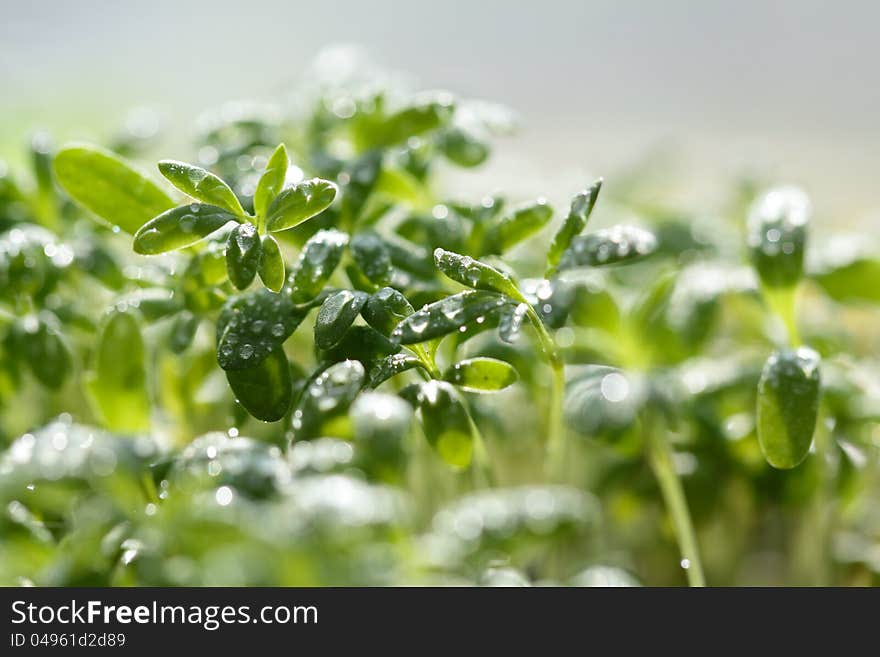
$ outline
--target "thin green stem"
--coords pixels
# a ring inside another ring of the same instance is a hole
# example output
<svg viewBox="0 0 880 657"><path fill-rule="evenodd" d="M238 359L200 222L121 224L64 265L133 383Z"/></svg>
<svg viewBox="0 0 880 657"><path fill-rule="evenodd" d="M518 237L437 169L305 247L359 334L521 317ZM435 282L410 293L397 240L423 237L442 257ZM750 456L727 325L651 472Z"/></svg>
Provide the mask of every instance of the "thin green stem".
<svg viewBox="0 0 880 657"><path fill-rule="evenodd" d="M563 424L563 405L565 390L564 362L560 355L557 345L538 314L530 304L527 313L528 317L535 330L544 353L552 372L552 378L549 401L547 443L547 467L550 475L558 479L564 479L564 471L567 460L566 453L565 434Z"/></svg>
<svg viewBox="0 0 880 657"><path fill-rule="evenodd" d="M764 294L772 311L781 319L785 326L788 338L789 346L793 347L800 344L800 338L797 326L796 315L796 286L792 286L785 288L775 288L765 287Z"/></svg>
<svg viewBox="0 0 880 657"><path fill-rule="evenodd" d="M481 484L486 487L495 487L497 484L487 449L482 434L473 418L469 403L465 403L464 406L472 432L474 444L473 449L473 464L475 472L480 474Z"/></svg>
<svg viewBox="0 0 880 657"><path fill-rule="evenodd" d="M653 418L649 414L643 419L648 442L650 464L660 487L664 502L672 520L682 559L682 565L686 571L689 585L693 587L702 587L706 586L695 533L681 481L675 469L670 448L664 437L651 425Z"/></svg>

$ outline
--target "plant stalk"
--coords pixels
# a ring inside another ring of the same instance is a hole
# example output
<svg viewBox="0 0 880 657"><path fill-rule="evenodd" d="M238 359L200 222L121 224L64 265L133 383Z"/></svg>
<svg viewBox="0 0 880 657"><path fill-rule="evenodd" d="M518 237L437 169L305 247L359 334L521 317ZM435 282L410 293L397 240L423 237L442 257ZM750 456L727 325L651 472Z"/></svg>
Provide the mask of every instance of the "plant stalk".
<svg viewBox="0 0 880 657"><path fill-rule="evenodd" d="M702 587L706 586L695 533L681 481L675 469L670 448L667 441L652 427L646 425L646 433L648 437L649 458L651 466L660 487L664 502L672 520L677 540L682 557L682 565L686 571L689 587ZM646 416L645 423L650 422L652 418Z"/></svg>

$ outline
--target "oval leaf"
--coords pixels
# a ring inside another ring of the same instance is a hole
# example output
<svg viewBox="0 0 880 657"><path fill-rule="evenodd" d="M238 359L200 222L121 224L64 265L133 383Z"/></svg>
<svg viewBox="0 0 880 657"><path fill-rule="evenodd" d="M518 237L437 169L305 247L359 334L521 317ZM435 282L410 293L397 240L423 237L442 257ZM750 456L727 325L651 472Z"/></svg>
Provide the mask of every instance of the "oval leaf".
<svg viewBox="0 0 880 657"><path fill-rule="evenodd" d="M449 465L457 469L466 468L471 462L473 451L473 436L469 418L466 410L454 388L449 383L433 380L420 384L416 400L421 414L423 430L429 442L443 460Z"/></svg>
<svg viewBox="0 0 880 657"><path fill-rule="evenodd" d="M792 187L780 187L769 191L757 200L751 210L748 220L748 244L752 261L764 285L772 287L792 287L802 277L807 228L812 212L810 200L802 190Z"/></svg>
<svg viewBox="0 0 880 657"><path fill-rule="evenodd" d="M274 292L280 292L285 282L285 265L279 245L273 236L269 235L263 235L262 240L261 257L259 265L259 274L262 281L266 287Z"/></svg>
<svg viewBox="0 0 880 657"><path fill-rule="evenodd" d="M518 375L515 369L507 362L482 356L457 362L443 374L443 379L465 390L472 392L492 392L504 389L517 381Z"/></svg>
<svg viewBox="0 0 880 657"><path fill-rule="evenodd" d="M55 315L45 310L38 315L27 315L14 326L13 339L14 356L27 362L34 376L46 387L55 390L59 389L71 374L73 367L73 359L69 348L60 331L60 324Z"/></svg>
<svg viewBox="0 0 880 657"><path fill-rule="evenodd" d="M246 289L255 278L261 259L261 241L256 229L252 224L240 224L230 232L227 245L226 254L227 273L230 280L237 289Z"/></svg>
<svg viewBox="0 0 880 657"><path fill-rule="evenodd" d="M302 321L309 309L297 307L286 296L273 293L264 288L255 292L231 298L224 306L217 320L217 363L225 370L248 369L260 362L278 345L282 344L293 332Z"/></svg>
<svg viewBox="0 0 880 657"><path fill-rule="evenodd" d="M67 147L59 151L54 160L54 169L57 180L73 199L100 218L130 234L134 234L146 222L174 206L173 200L152 181L116 155L99 148L83 145Z"/></svg>
<svg viewBox="0 0 880 657"><path fill-rule="evenodd" d="M656 237L650 232L635 226L623 225L616 226L573 238L571 245L564 254L559 265L559 270L581 267L593 267L618 264L633 261L649 255L656 251L658 244Z"/></svg>
<svg viewBox="0 0 880 657"><path fill-rule="evenodd" d="M319 231L306 242L291 275L292 297L295 301L302 302L314 298L322 289L339 264L349 240L347 233L331 229Z"/></svg>
<svg viewBox="0 0 880 657"><path fill-rule="evenodd" d="M115 431L134 432L148 429L150 425L150 403L146 382L145 349L138 319L132 313L115 311L106 319L96 353L94 369L88 383L88 390L106 427Z"/></svg>
<svg viewBox="0 0 880 657"><path fill-rule="evenodd" d="M154 255L186 247L195 244L231 221L237 221L236 217L225 210L215 206L193 203L168 210L148 221L135 233L133 247L135 252L144 255Z"/></svg>
<svg viewBox="0 0 880 657"><path fill-rule="evenodd" d="M247 216L234 192L222 179L210 172L200 167L179 161L171 160L163 160L158 163L158 168L162 175L181 191L195 199L211 205L219 207L239 217Z"/></svg>
<svg viewBox="0 0 880 657"><path fill-rule="evenodd" d="M484 291L466 291L428 305L402 320L391 334L391 338L401 344L415 344L438 338L458 330L479 319L508 305L513 303L502 295Z"/></svg>
<svg viewBox="0 0 880 657"><path fill-rule="evenodd" d="M510 276L494 268L471 257L445 250L437 247L434 252L434 261L436 266L444 275L461 284L476 289L492 291L507 295L519 301L523 300L515 284Z"/></svg>
<svg viewBox="0 0 880 657"><path fill-rule="evenodd" d="M341 290L327 297L320 309L314 327L314 335L315 345L320 349L329 349L338 343L351 325L368 299L368 294L358 291Z"/></svg>
<svg viewBox="0 0 880 657"><path fill-rule="evenodd" d="M414 310L412 306L402 293L393 288L384 287L371 295L362 309L361 313L367 323L376 330L385 335L390 335L396 327L400 321L412 314Z"/></svg>
<svg viewBox="0 0 880 657"><path fill-rule="evenodd" d="M282 419L292 403L293 391L290 369L283 349L280 345L271 350L267 357L254 367L247 369L226 371L227 379L238 401L254 418L266 422L272 422Z"/></svg>
<svg viewBox="0 0 880 657"><path fill-rule="evenodd" d="M351 241L351 253L355 262L360 270L369 281L376 285L386 285L390 280L392 272L391 256L384 242L376 233L365 232L354 236Z"/></svg>
<svg viewBox="0 0 880 657"><path fill-rule="evenodd" d="M288 155L284 144L280 144L271 156L263 173L258 182L254 196L254 209L258 217L264 217L270 203L283 189L289 165Z"/></svg>
<svg viewBox="0 0 880 657"><path fill-rule="evenodd" d="M757 414L757 430L760 447L769 465L779 469L790 469L802 462L808 453L811 444L817 418L820 390L820 357L814 350L801 346L795 351L783 351L774 353L765 364L758 387Z"/></svg>
<svg viewBox="0 0 880 657"><path fill-rule="evenodd" d="M275 232L292 228L318 214L330 206L336 196L337 188L332 182L316 178L311 180L301 182L293 187L282 190L274 199L266 212L266 226L269 231Z"/></svg>
<svg viewBox="0 0 880 657"><path fill-rule="evenodd" d="M292 426L296 440L308 439L317 435L326 420L339 414L346 412L365 383L365 369L359 361L348 360L332 365L316 376L305 388L302 393L292 420Z"/></svg>

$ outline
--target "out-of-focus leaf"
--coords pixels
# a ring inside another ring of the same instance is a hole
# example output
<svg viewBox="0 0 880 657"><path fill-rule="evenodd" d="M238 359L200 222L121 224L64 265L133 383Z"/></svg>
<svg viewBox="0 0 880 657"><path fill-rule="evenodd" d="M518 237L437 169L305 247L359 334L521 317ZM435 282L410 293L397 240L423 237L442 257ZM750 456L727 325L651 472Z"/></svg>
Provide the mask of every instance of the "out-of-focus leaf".
<svg viewBox="0 0 880 657"><path fill-rule="evenodd" d="M563 255L571 245L574 238L584 230L597 200L603 181L600 177L587 189L575 195L572 201L568 215L554 237L548 251L545 278L549 278L554 275Z"/></svg>
<svg viewBox="0 0 880 657"><path fill-rule="evenodd" d="M360 270L374 285L387 285L391 278L392 271L391 256L384 242L377 234L370 232L362 232L352 238L350 246L352 257Z"/></svg>
<svg viewBox="0 0 880 657"><path fill-rule="evenodd" d="M150 425L150 403L146 382L145 348L138 320L133 313L113 311L105 321L95 357L94 368L88 380L88 390L106 427L114 431L135 432L148 429Z"/></svg>
<svg viewBox="0 0 880 657"><path fill-rule="evenodd" d="M633 425L645 397L641 384L637 379L616 368L596 365L591 365L586 367L567 382L564 406L564 413L566 422L570 428L582 435L595 438L616 439Z"/></svg>
<svg viewBox="0 0 880 657"><path fill-rule="evenodd" d="M54 160L54 169L57 180L72 198L99 217L132 235L146 222L174 206L172 199L153 182L116 155L94 146L78 145L64 148L58 152Z"/></svg>
<svg viewBox="0 0 880 657"><path fill-rule="evenodd" d="M449 383L433 380L420 384L417 399L424 432L429 442L443 460L452 467L459 469L466 468L471 462L473 450L473 436L469 418L466 410L454 388Z"/></svg>
<svg viewBox="0 0 880 657"><path fill-rule="evenodd" d="M812 213L811 201L802 190L792 187L780 187L768 191L754 203L748 218L748 244L752 260L761 280L766 286L787 288L796 284L802 275L808 224Z"/></svg>
<svg viewBox="0 0 880 657"><path fill-rule="evenodd" d="M548 223L553 213L552 207L542 198L534 202L515 209L503 217L494 225L490 228L486 235L486 253L495 254L503 253L541 229Z"/></svg>
<svg viewBox="0 0 880 657"><path fill-rule="evenodd" d="M653 234L639 227L627 225L616 225L616 226L573 238L570 246L563 255L558 267L559 271L580 267L595 267L619 264L633 261L650 255L657 249L657 240Z"/></svg>
<svg viewBox="0 0 880 657"><path fill-rule="evenodd" d="M292 419L292 425L295 440L309 439L316 436L327 419L345 413L365 383L365 369L359 361L347 360L332 365L313 378L306 386L301 395Z"/></svg>
<svg viewBox="0 0 880 657"><path fill-rule="evenodd" d="M23 318L15 325L13 339L16 351L15 356L28 364L33 374L42 384L51 389L59 389L71 374L73 366L72 354L61 333L61 327L56 317L52 313L45 311L35 315L29 315Z"/></svg>

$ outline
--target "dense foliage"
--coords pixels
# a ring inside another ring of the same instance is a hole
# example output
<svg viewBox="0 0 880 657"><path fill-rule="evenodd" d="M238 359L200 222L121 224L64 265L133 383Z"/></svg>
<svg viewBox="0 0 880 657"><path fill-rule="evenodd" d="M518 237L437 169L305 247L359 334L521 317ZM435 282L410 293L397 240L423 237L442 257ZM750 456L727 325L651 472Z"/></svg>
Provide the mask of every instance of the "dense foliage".
<svg viewBox="0 0 880 657"><path fill-rule="evenodd" d="M224 107L203 120L188 161L161 159L157 170L145 164L168 147L160 138L131 133L106 143L56 146L43 134L32 139L32 170L0 173L0 583L72 585L317 585L430 583L619 585L648 584L872 584L880 574L877 457L880 393L874 325L880 300L880 253L864 235L811 239L811 203L801 189L736 187L731 204L707 217L661 210L638 199L631 185L588 181L559 207L511 192L464 199L442 185L445 171L478 167L489 157L492 137L510 131L511 115L503 108L439 93L414 93L369 78L313 85L301 93L301 110L286 115L251 106Z"/></svg>

